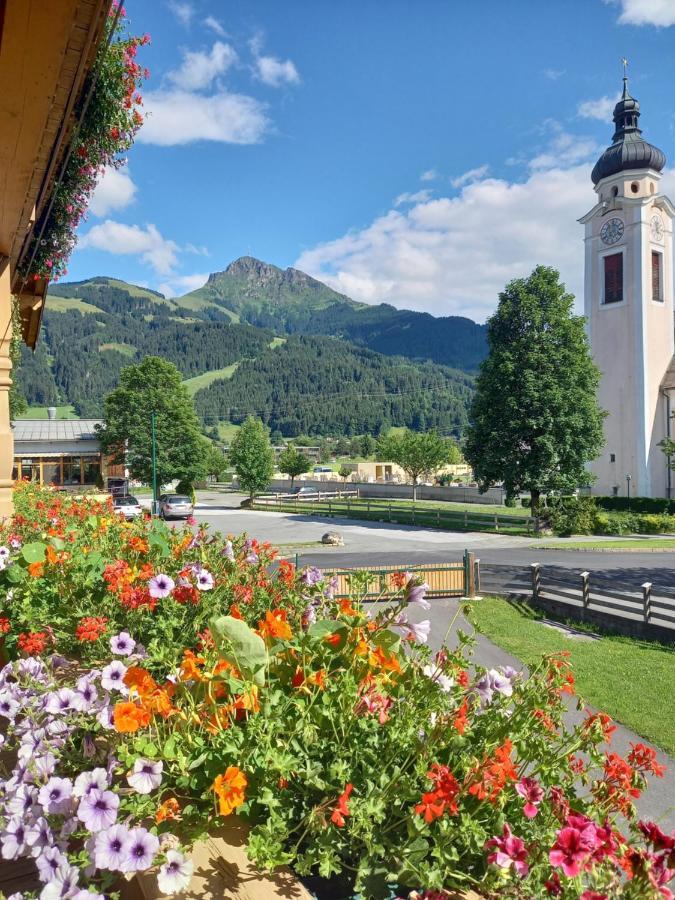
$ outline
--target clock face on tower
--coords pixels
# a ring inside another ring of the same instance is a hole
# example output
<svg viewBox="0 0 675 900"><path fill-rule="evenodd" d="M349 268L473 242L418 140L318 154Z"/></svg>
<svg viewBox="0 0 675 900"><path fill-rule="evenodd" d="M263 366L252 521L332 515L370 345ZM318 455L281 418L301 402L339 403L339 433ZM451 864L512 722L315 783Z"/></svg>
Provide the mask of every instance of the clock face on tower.
<svg viewBox="0 0 675 900"><path fill-rule="evenodd" d="M664 226L660 215L656 214L651 218L650 229L652 239L659 242L663 240L664 232Z"/></svg>
<svg viewBox="0 0 675 900"><path fill-rule="evenodd" d="M621 219L614 217L607 221L602 227L600 234L601 238L604 243L609 245L617 243L623 237L624 231L624 224Z"/></svg>

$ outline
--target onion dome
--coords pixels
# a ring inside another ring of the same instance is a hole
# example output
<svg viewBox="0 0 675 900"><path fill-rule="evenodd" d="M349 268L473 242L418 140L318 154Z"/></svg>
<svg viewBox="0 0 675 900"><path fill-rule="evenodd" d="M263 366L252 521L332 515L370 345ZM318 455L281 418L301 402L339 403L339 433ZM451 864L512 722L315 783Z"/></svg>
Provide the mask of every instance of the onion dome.
<svg viewBox="0 0 675 900"><path fill-rule="evenodd" d="M626 170L643 169L650 169L660 172L665 166L666 158L663 152L643 139L641 130L638 126L640 110L638 101L631 96L628 90L628 79L624 74L622 95L614 110L613 117L615 128L613 142L599 158L592 171L591 177L595 186L604 178Z"/></svg>

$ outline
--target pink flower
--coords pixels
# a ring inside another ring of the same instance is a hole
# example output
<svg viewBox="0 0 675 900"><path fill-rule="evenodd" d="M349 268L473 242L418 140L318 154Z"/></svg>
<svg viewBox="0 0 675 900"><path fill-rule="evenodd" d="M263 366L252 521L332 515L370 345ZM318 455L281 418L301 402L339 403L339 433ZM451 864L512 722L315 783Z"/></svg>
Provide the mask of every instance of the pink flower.
<svg viewBox="0 0 675 900"><path fill-rule="evenodd" d="M529 868L527 861L527 850L523 840L512 835L509 825L505 824L503 828L502 837L494 837L486 842L485 849L495 847L496 851L488 856L488 863L497 865L500 869L508 869L513 867L519 876L524 878L528 874Z"/></svg>
<svg viewBox="0 0 675 900"><path fill-rule="evenodd" d="M583 829L567 826L560 829L556 836L556 841L549 853L550 864L555 867L561 867L567 877L574 877L580 873L583 864L587 862L596 845L595 830L594 824L590 822ZM576 819L581 817L571 817Z"/></svg>
<svg viewBox="0 0 675 900"><path fill-rule="evenodd" d="M523 810L525 816L530 819L534 818L538 812L538 807L544 796L544 791L534 779L525 776L515 787L517 793L526 800Z"/></svg>

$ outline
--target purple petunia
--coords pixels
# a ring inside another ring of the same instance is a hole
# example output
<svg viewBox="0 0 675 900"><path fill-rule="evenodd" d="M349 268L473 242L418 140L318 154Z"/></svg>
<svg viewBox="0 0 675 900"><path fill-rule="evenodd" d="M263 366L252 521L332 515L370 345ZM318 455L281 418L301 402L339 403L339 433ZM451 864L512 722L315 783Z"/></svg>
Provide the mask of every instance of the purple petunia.
<svg viewBox="0 0 675 900"><path fill-rule="evenodd" d="M112 791L102 791L97 788L92 788L82 797L77 812L77 817L84 825L88 831L95 833L111 827L116 822L119 803L119 797Z"/></svg>
<svg viewBox="0 0 675 900"><path fill-rule="evenodd" d="M62 688L57 691L46 694L45 711L53 715L58 715L63 714L76 708L76 693L72 690L68 688Z"/></svg>
<svg viewBox="0 0 675 900"><path fill-rule="evenodd" d="M72 898L79 892L78 881L80 870L66 862L61 863L43 889L40 894L40 900L63 900L63 898Z"/></svg>
<svg viewBox="0 0 675 900"><path fill-rule="evenodd" d="M235 559L235 556L232 543L230 540L227 540L221 553L222 556L231 561Z"/></svg>
<svg viewBox="0 0 675 900"><path fill-rule="evenodd" d="M162 893L170 895L186 890L190 883L194 867L192 861L188 860L185 855L176 850L168 850L166 854L166 862L159 869L157 876L157 882Z"/></svg>
<svg viewBox="0 0 675 900"><path fill-rule="evenodd" d="M408 604L417 605L426 610L430 610L430 604L425 595L430 586L424 582L420 582L418 578L412 574L408 573L408 577L405 587L405 599Z"/></svg>
<svg viewBox="0 0 675 900"><path fill-rule="evenodd" d="M490 704L493 698L494 692L499 693L507 697L511 696L513 692L513 681L518 674L515 670L509 667L508 676L505 670L490 669L475 683L474 689L480 698L482 706L486 706Z"/></svg>
<svg viewBox="0 0 675 900"><path fill-rule="evenodd" d="M122 871L128 860L130 841L130 832L126 826L118 824L98 833L95 840L93 860L97 868L113 871Z"/></svg>
<svg viewBox="0 0 675 900"><path fill-rule="evenodd" d="M129 835L129 844L127 849L126 860L123 871L127 872L136 871L141 871L150 868L159 849L159 842L156 836L149 832L145 828L139 827L130 830Z"/></svg>
<svg viewBox="0 0 675 900"><path fill-rule="evenodd" d="M213 575L207 570L202 569L196 573L196 587L201 591L207 591L212 589L215 583Z"/></svg>
<svg viewBox="0 0 675 900"><path fill-rule="evenodd" d="M301 583L307 586L314 586L323 580L323 573L318 567L309 566L303 572L301 578Z"/></svg>
<svg viewBox="0 0 675 900"><path fill-rule="evenodd" d="M81 798L94 789L101 791L105 791L109 786L109 777L107 772L104 768L98 767L92 770L80 773L75 780L73 793L75 797Z"/></svg>
<svg viewBox="0 0 675 900"><path fill-rule="evenodd" d="M70 779L53 776L49 780L40 790L38 796L38 801L46 812L52 814L65 814L69 811L73 787L72 783Z"/></svg>
<svg viewBox="0 0 675 900"><path fill-rule="evenodd" d="M35 863L38 870L38 875L41 881L48 882L54 877L60 866L67 863L67 858L58 847L48 847L42 851L40 855L36 857Z"/></svg>
<svg viewBox="0 0 675 900"><path fill-rule="evenodd" d="M54 840L52 832L48 822L44 817L39 817L30 823L25 831L25 843L29 850L31 856L36 857L40 856L46 848L53 846Z"/></svg>
<svg viewBox="0 0 675 900"><path fill-rule="evenodd" d="M113 660L110 664L103 669L101 675L101 686L107 691L117 691L124 694L128 693L128 690L124 684L124 677L127 671L127 667L119 660Z"/></svg>
<svg viewBox="0 0 675 900"><path fill-rule="evenodd" d="M4 860L13 860L24 854L25 850L25 828L22 817L14 816L6 822L0 841L2 845L0 854Z"/></svg>
<svg viewBox="0 0 675 900"><path fill-rule="evenodd" d="M250 550L247 554L245 558L245 562L250 565L257 565L259 562L259 558L258 554L254 551Z"/></svg>
<svg viewBox="0 0 675 900"><path fill-rule="evenodd" d="M6 815L23 817L32 812L37 800L37 790L26 785L22 784L6 799L4 809Z"/></svg>
<svg viewBox="0 0 675 900"><path fill-rule="evenodd" d="M20 705L8 691L2 691L0 694L0 715L12 721L15 719L20 709Z"/></svg>
<svg viewBox="0 0 675 900"><path fill-rule="evenodd" d="M125 631L123 631L112 637L110 641L110 647L113 654L126 657L132 654L136 645L135 640Z"/></svg>
<svg viewBox="0 0 675 900"><path fill-rule="evenodd" d="M175 587L175 581L169 576L163 573L159 573L149 580L149 592L150 596L156 599L160 599L169 596Z"/></svg>
<svg viewBox="0 0 675 900"><path fill-rule="evenodd" d="M159 787L162 781L163 761L155 761L139 758L134 763L133 771L127 775L127 780L130 786L134 788L139 794L148 794Z"/></svg>

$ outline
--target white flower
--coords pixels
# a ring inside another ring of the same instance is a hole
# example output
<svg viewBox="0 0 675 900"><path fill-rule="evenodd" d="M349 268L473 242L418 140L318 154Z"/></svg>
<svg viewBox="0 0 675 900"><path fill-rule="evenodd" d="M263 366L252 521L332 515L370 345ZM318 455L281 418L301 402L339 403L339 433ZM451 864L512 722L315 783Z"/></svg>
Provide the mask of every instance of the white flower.
<svg viewBox="0 0 675 900"><path fill-rule="evenodd" d="M133 771L127 775L127 780L130 786L136 790L139 794L148 794L160 786L162 779L163 765L163 761L154 761L140 758L135 761Z"/></svg>
<svg viewBox="0 0 675 900"><path fill-rule="evenodd" d="M430 664L426 664L422 670L423 674L438 684L441 690L446 693L449 692L454 685L454 679L444 674L438 666Z"/></svg>
<svg viewBox="0 0 675 900"><path fill-rule="evenodd" d="M111 691L115 690L123 694L128 694L128 690L123 681L127 668L121 661L114 660L102 670L101 677L101 685L105 691Z"/></svg>
<svg viewBox="0 0 675 900"><path fill-rule="evenodd" d="M162 893L170 895L186 890L190 883L194 867L192 861L188 860L182 853L176 850L169 850L166 854L166 861L160 868L157 874L157 882Z"/></svg>

